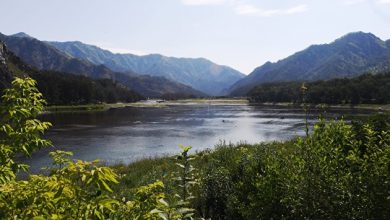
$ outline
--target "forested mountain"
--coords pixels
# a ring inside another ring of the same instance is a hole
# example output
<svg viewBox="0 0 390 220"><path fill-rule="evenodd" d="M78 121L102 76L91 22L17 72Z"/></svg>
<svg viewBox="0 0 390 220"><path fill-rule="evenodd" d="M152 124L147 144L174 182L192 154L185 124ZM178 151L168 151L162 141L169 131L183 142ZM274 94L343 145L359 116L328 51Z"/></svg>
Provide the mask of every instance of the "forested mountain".
<svg viewBox="0 0 390 220"><path fill-rule="evenodd" d="M386 73L380 74L366 74L353 78L334 79L326 81L314 81L305 84L306 90L304 98L301 90L302 82L276 82L263 84L254 88L248 93L249 99L252 102L258 103L273 102L282 102L301 103L305 97L305 102L316 104L322 103L329 104L390 104L390 72Z"/></svg>
<svg viewBox="0 0 390 220"><path fill-rule="evenodd" d="M23 35L19 33L19 34L12 36L8 36L0 34L0 40L6 43L7 47L11 51L17 56L21 58L24 62L37 68L40 70L47 70L63 72L70 73L87 76L93 78L113 78L113 72L107 68L102 65L98 66L73 58L38 40L30 37L22 37Z"/></svg>
<svg viewBox="0 0 390 220"><path fill-rule="evenodd" d="M340 38L329 44L317 45L310 46L306 49L288 57L275 63L268 62L254 70L250 75L234 84L230 89L231 95L244 95L255 86L264 83L270 82L293 81L304 81L325 80L334 78L353 77L369 72L376 73L390 70L390 41L384 41L370 33L357 32L348 34Z"/></svg>
<svg viewBox="0 0 390 220"><path fill-rule="evenodd" d="M181 97L186 96L204 96L204 94L188 86L159 77L139 75L133 72L129 71L125 73L119 73L111 70L103 65L96 65L90 62L77 59L58 50L54 47L46 43L31 37L23 33L19 33L15 35L7 36L0 33L0 40L4 41L10 50L23 60L26 63L41 70L48 71L56 71L60 72L86 76L95 79L110 79L116 82L118 82L141 94L146 97L160 97L166 94L176 94Z"/></svg>
<svg viewBox="0 0 390 220"><path fill-rule="evenodd" d="M115 83L108 79L93 79L83 76L50 71L39 71L27 65L19 58L9 51L5 45L0 40L0 94L2 93L3 89L9 87L13 77L23 77L28 76L36 80L38 88L42 93L49 105L55 105L84 104L105 102L109 103L122 102L134 102L142 99L143 97L137 93L120 84Z"/></svg>
<svg viewBox="0 0 390 220"><path fill-rule="evenodd" d="M131 54L115 54L111 52L92 45L88 45L77 41L72 42L47 42L51 45L64 52L69 56L85 60L98 65L102 64L114 71L123 72L133 71L137 73L155 76L159 76L188 85L198 90L206 93L210 95L221 95L223 91L245 76L243 74L229 67L218 65L206 59L202 58L193 59L189 58L182 58L168 57L158 54L154 54L143 56L139 56Z"/></svg>

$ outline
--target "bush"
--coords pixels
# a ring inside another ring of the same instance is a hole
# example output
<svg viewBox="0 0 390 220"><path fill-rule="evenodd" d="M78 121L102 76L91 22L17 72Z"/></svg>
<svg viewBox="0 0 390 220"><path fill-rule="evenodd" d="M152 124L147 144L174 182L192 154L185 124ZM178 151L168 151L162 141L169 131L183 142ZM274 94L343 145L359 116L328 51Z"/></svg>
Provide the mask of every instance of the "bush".
<svg viewBox="0 0 390 220"><path fill-rule="evenodd" d="M335 121L327 122L321 120L315 127L313 133L306 138L299 138L291 142L277 143L268 143L250 146L246 145L219 148L209 156L207 164L203 165L202 181L198 203L203 204L202 214L213 219L281 219L285 218L332 219L386 219L390 216L388 204L390 199L389 195L390 181L389 169L390 155L390 130L375 131L371 125L365 124L362 133L355 133L353 127L343 121Z"/></svg>

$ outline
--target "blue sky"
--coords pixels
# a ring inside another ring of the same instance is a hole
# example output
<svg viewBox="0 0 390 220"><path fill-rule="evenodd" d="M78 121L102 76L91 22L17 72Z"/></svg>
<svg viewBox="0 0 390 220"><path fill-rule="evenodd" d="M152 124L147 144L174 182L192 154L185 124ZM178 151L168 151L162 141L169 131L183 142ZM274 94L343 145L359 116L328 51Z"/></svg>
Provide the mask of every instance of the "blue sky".
<svg viewBox="0 0 390 220"><path fill-rule="evenodd" d="M42 40L72 41L77 40L117 52L128 52L138 54L160 53L168 56L185 57L205 57L217 63L230 66L248 74L256 67L268 61L276 61L305 48L312 44L328 43L349 32L359 31L370 32L383 39L390 39L390 0L263 0L75 0L1 0L0 33L11 34L22 31Z"/></svg>

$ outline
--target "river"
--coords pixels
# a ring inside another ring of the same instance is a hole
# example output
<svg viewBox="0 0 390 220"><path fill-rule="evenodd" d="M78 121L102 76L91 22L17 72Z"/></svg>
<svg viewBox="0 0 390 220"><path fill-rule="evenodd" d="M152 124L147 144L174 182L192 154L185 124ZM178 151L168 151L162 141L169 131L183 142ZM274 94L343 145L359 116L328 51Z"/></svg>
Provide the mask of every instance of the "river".
<svg viewBox="0 0 390 220"><path fill-rule="evenodd" d="M175 154L180 151L178 144L193 146L193 152L213 147L222 141L234 143L242 142L255 143L266 141L281 141L290 139L304 134L304 114L302 109L296 108L253 106L245 104L234 105L226 104L196 104L170 105L161 108L149 107L128 107L99 112L58 113L42 115L41 120L51 122L54 126L45 134L45 138L50 139L53 143L54 147L43 149L33 154L31 158L22 159L31 166L31 171L36 172L42 167L51 165L51 161L47 152L57 149L72 151L75 159L90 160L99 159L108 164L123 163L129 163L147 157L152 157ZM341 115L338 111L337 113L326 113L332 117ZM312 116L308 123L313 124L316 117ZM318 115L317 111L312 115Z"/></svg>

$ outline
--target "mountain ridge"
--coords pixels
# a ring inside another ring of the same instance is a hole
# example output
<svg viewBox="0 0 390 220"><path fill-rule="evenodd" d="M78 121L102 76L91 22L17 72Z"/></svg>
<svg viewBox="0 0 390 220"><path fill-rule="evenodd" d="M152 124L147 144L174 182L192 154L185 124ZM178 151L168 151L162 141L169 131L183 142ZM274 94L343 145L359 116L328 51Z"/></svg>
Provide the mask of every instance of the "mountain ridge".
<svg viewBox="0 0 390 220"><path fill-rule="evenodd" d="M0 41L0 93L11 86L11 81L16 77L24 78L25 77L32 77L36 82L38 88L49 105L62 105L85 104L99 103L106 102L110 103L121 102L133 102L145 99L141 95L134 91L130 90L121 84L105 79L93 79L80 75L69 74L58 72L38 70L30 65L26 64L9 50L4 43Z"/></svg>
<svg viewBox="0 0 390 220"><path fill-rule="evenodd" d="M237 96L244 95L252 88L259 84L271 82L294 81L307 80L305 81L324 80L335 78L350 77L361 75L366 72L380 72L390 69L390 53L389 40L385 42L371 33L358 32L354 32L345 35L327 44L312 45L301 51L295 53L285 58L274 63L268 62L259 67L255 68L253 72L243 79L235 83L229 90L230 94Z"/></svg>
<svg viewBox="0 0 390 220"><path fill-rule="evenodd" d="M113 71L103 65L95 65L89 62L83 61L65 54L48 44L31 37L16 36L16 37L4 35L0 33L0 39L6 43L9 49L18 56L25 62L30 65L35 67L40 70L61 72L86 76L95 79L110 79L122 83L130 89L133 89L146 97L160 97L166 93L184 94L191 96L205 96L202 92L196 90L188 86L158 77L148 76L145 75L141 76L133 72L119 73ZM161 84L163 81L164 85Z"/></svg>
<svg viewBox="0 0 390 220"><path fill-rule="evenodd" d="M102 64L114 71L121 72L133 71L142 74L157 76L162 76L168 79L176 81L190 86L194 88L212 95L219 95L231 85L238 80L244 77L244 74L228 66L216 64L205 58L180 58L161 55L162 54L152 54L140 56L128 53L124 54L114 53L108 50L100 48L94 45L85 44L79 41L58 42L52 41L47 43L68 54L76 58L89 61L95 64Z"/></svg>

